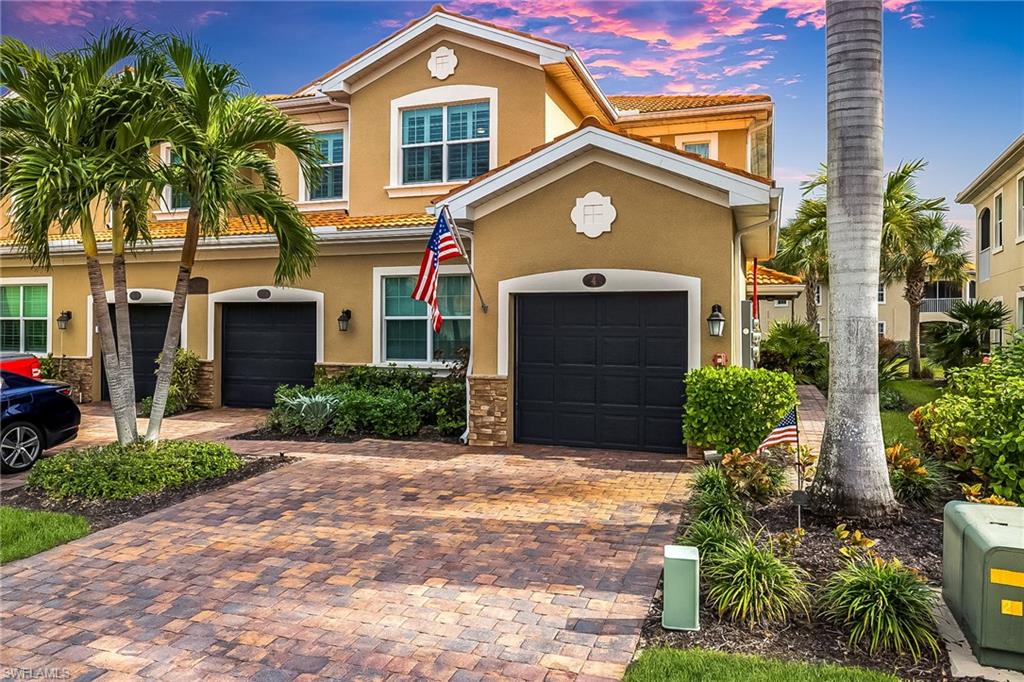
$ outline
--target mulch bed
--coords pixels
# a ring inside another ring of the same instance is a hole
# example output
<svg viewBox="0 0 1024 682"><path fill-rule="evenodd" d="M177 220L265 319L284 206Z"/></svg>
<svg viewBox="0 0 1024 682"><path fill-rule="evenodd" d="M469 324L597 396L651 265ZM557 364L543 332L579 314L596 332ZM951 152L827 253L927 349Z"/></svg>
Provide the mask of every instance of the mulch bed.
<svg viewBox="0 0 1024 682"><path fill-rule="evenodd" d="M298 458L283 456L252 456L238 455L245 461L242 466L220 477L191 483L175 488L153 493L147 493L131 499L123 500L52 499L41 492L23 486L3 494L2 505L28 509L79 514L87 519L93 532L119 524L186 500L262 474L298 460Z"/></svg>
<svg viewBox="0 0 1024 682"><path fill-rule="evenodd" d="M642 631L640 647L670 646L677 648L698 647L732 653L744 653L785 660L846 665L882 670L907 680L938 681L952 680L948 657L942 646L939 660L923 659L878 652L872 655L847 645L847 635L828 624L799 618L787 624L751 629L744 625L722 620L706 603L702 603L700 615L701 630L696 632L671 631L661 628L663 597L660 585ZM906 564L918 569L937 587L941 583L942 533L942 507L930 510L906 510L902 517L885 526L866 527L850 525L878 542L872 549L887 558L896 556ZM803 527L806 533L800 546L794 549L792 556L798 564L809 572L813 581L822 582L845 561L838 553L839 543L833 536L834 524L823 522L804 510ZM748 512L751 530L756 531L761 526L773 533L791 530L796 527L796 510L787 499ZM688 522L685 513L679 529L685 528ZM982 678L954 678L978 680Z"/></svg>
<svg viewBox="0 0 1024 682"><path fill-rule="evenodd" d="M428 442L459 443L459 437L441 435L434 426L423 426L418 433L412 436L388 439L371 434L359 434L348 436L338 436L328 432L315 435L309 435L302 433L291 433L287 434L275 429L261 428L232 436L231 439L242 440L306 442L341 443L351 443L368 438L401 441Z"/></svg>

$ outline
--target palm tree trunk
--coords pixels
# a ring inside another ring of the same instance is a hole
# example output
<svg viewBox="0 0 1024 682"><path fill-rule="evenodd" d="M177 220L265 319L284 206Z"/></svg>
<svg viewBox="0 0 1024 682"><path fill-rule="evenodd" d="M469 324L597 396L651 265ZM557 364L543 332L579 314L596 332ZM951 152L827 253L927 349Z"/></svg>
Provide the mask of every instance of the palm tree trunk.
<svg viewBox="0 0 1024 682"><path fill-rule="evenodd" d="M810 274L805 274L805 289L804 293L805 299L805 321L812 327L816 327L818 320L818 311L815 299L815 295L818 284L817 278Z"/></svg>
<svg viewBox="0 0 1024 682"><path fill-rule="evenodd" d="M102 361L105 369L112 410L119 443L126 444L138 439L137 428L132 409L128 409L129 404L125 386L126 379L120 365L106 298L106 291L90 216L85 216L81 222L83 244L92 299L94 320L99 332Z"/></svg>
<svg viewBox="0 0 1024 682"><path fill-rule="evenodd" d="M113 205L112 236L112 272L117 333L116 338L118 358L125 384L125 399L130 409L133 425L136 418L136 402L129 304L127 294L126 270L124 252L123 211L117 200Z"/></svg>
<svg viewBox="0 0 1024 682"><path fill-rule="evenodd" d="M923 297L925 283L923 273L908 272L904 295L909 306L910 320L909 343L909 362L908 371L911 378L919 378L921 367L920 322L920 313Z"/></svg>
<svg viewBox="0 0 1024 682"><path fill-rule="evenodd" d="M889 481L882 436L878 397L877 351L877 295L883 215L882 84L882 0L826 0L827 34L828 176L827 199L830 290L830 338L829 401L819 463L811 491L813 511L827 516L849 518L879 518L898 509Z"/></svg>
<svg viewBox="0 0 1024 682"><path fill-rule="evenodd" d="M172 302L170 315L157 373L157 378L146 436L147 441L158 441L168 396L175 354L180 342L180 332L192 269L194 265L199 235L198 213L195 208L190 208L187 219L186 230Z"/></svg>

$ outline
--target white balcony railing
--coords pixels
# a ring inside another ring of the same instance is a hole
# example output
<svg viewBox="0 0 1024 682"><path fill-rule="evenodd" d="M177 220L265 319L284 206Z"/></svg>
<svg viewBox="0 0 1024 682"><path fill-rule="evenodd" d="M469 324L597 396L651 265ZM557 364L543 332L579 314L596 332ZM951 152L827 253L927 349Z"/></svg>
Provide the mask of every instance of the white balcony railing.
<svg viewBox="0 0 1024 682"><path fill-rule="evenodd" d="M954 304L965 299L957 297L955 298L927 298L923 299L921 307L921 312L926 313L948 313Z"/></svg>

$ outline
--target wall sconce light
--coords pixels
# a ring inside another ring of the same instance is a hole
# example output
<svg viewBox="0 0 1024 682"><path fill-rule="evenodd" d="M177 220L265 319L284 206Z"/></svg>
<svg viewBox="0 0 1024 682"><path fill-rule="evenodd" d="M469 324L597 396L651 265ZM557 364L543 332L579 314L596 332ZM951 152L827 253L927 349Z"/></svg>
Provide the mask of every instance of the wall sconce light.
<svg viewBox="0 0 1024 682"><path fill-rule="evenodd" d="M352 311L349 309L345 309L341 311L341 312L338 318L337 317L339 331L344 332L348 331L349 323L352 317Z"/></svg>
<svg viewBox="0 0 1024 682"><path fill-rule="evenodd" d="M718 337L723 336L725 323L726 319L722 313L721 306L717 304L712 305L711 313L707 319L709 336Z"/></svg>
<svg viewBox="0 0 1024 682"><path fill-rule="evenodd" d="M72 318L72 311L62 311L56 320L57 322L58 329L62 331L66 330L69 322Z"/></svg>

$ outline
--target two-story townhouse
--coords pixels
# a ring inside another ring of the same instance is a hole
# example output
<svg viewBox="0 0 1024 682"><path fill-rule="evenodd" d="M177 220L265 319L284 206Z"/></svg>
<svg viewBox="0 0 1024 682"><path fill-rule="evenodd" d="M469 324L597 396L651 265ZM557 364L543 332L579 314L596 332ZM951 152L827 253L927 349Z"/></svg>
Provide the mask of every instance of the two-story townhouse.
<svg viewBox="0 0 1024 682"><path fill-rule="evenodd" d="M977 294L981 298L999 301L1013 312L1007 324L1024 329L1024 134L1021 134L979 175L955 197L958 203L974 205L976 212L976 258L978 274Z"/></svg>
<svg viewBox="0 0 1024 682"><path fill-rule="evenodd" d="M269 95L272 104L318 133L325 155L321 177L304 179L289 152L277 153L284 191L306 214L319 242L319 261L312 275L287 287L273 287L275 245L265 225L234 219L221 239L204 241L190 285L182 343L203 358L203 399L206 405L267 406L279 383L311 383L316 368L329 373L353 364L393 364L442 369L461 346L470 347L470 442L503 445L512 441L679 451L683 373L723 353L740 358L740 301L745 298L744 263L771 257L775 248L781 192L771 180L773 104L766 95L606 97L572 47L437 8L289 95ZM84 400L101 399L104 390L86 277L74 240L54 245L54 267L44 273L5 253L3 273L3 348L62 355ZM152 219L153 245L130 258L128 272L138 393L145 395L166 320L188 197L170 192ZM424 305L409 298L436 212L445 208L458 223L481 288L477 295L463 260L444 263L439 288L444 327L434 334ZM712 335L706 319L715 307L727 319L723 333Z"/></svg>

